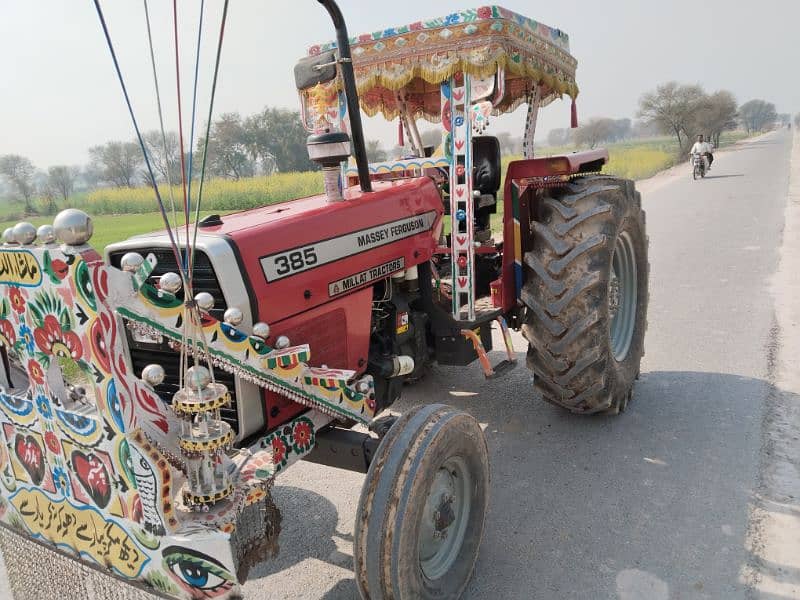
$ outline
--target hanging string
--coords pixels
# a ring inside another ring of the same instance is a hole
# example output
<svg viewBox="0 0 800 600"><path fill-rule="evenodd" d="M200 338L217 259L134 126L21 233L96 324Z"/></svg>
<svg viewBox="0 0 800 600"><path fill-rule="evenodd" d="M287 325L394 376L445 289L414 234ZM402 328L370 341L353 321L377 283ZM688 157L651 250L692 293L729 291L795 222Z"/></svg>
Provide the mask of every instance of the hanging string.
<svg viewBox="0 0 800 600"><path fill-rule="evenodd" d="M159 121L166 167L166 177L169 188L170 205L172 214L174 228L176 236L176 243L180 246L180 234L175 203L169 156L170 156L167 143L163 118L162 105L156 67L148 6L148 1L144 0L144 6L150 55L157 103Z"/></svg>
<svg viewBox="0 0 800 600"><path fill-rule="evenodd" d="M161 215L164 222L182 279L186 281L185 273L181 264L180 253L170 226L169 219L159 191L155 175L132 106L117 57L112 43L107 25L100 5L99 0L93 0L113 62L115 69L139 144L142 151L148 174L154 190Z"/></svg>
<svg viewBox="0 0 800 600"><path fill-rule="evenodd" d="M187 194L188 212L191 212L191 192L193 172L193 156L196 114L197 92L198 85L199 65L202 35L205 0L201 0L196 53L192 103L191 126L190 136L187 184ZM191 269L189 275L191 280L192 274Z"/></svg>
<svg viewBox="0 0 800 600"><path fill-rule="evenodd" d="M173 0L173 22L177 94L177 107L181 171L184 208L186 241L187 247L185 267L187 267L187 275L190 277L188 270L189 216L189 212L186 179L186 172L184 150L183 127L180 76L179 45L178 40L177 11L177 0ZM191 298L192 290L190 284L190 279L187 278L186 287L186 292L187 300Z"/></svg>
<svg viewBox="0 0 800 600"><path fill-rule="evenodd" d="M227 15L229 0L225 0L223 10L220 27L210 99L209 108L206 126L205 143L203 149L200 179L197 202L196 203L194 235L191 246L190 259L190 272L193 267L199 220L199 215L202 198L210 133L215 95L217 85L221 53Z"/></svg>

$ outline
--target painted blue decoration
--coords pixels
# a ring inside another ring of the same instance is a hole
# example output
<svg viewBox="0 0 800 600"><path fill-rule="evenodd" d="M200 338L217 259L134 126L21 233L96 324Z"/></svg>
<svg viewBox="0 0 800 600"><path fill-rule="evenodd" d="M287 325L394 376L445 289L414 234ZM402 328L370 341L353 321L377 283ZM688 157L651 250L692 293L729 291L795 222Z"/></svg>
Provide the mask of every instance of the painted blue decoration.
<svg viewBox="0 0 800 600"><path fill-rule="evenodd" d="M464 117L460 115L459 115L454 118L454 124L457 128L458 127L462 126L464 123Z"/></svg>
<svg viewBox="0 0 800 600"><path fill-rule="evenodd" d="M466 219L466 211L462 209L460 209L456 211L456 219L459 221L465 221Z"/></svg>

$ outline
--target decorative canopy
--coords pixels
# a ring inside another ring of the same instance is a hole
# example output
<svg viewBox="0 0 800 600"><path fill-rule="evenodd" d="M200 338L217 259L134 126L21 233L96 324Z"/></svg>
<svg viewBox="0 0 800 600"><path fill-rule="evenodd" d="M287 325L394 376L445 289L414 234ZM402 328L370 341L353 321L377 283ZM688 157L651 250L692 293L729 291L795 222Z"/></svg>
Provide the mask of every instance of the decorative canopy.
<svg viewBox="0 0 800 600"><path fill-rule="evenodd" d="M541 106L564 94L575 97L579 91L575 82L576 60L570 55L568 37L565 33L498 6L486 6L454 13L443 17L361 35L350 39L354 69L362 108L370 117L381 112L388 120L398 116L397 91L404 90L410 113L434 122L440 119L440 84L459 71L483 80L499 78L495 85L505 93L497 96L493 107L495 114L510 111L522 103L533 86L542 86ZM305 91L312 103L333 92L330 87L324 92L319 88ZM311 46L309 56L336 49L336 42ZM336 81L329 85L338 87L340 83Z"/></svg>

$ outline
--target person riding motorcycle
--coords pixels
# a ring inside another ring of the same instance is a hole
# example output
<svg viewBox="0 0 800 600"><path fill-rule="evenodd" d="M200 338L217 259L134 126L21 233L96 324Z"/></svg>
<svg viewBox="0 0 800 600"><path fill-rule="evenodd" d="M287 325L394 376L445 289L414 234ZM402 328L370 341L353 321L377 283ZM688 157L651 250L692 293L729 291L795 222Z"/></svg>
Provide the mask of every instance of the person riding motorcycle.
<svg viewBox="0 0 800 600"><path fill-rule="evenodd" d="M704 141L704 137L702 134L697 136L697 140L692 147L690 151L690 155L699 154L703 157L707 164L706 170L709 170L711 165L713 162L713 152L712 154L713 146L709 143Z"/></svg>

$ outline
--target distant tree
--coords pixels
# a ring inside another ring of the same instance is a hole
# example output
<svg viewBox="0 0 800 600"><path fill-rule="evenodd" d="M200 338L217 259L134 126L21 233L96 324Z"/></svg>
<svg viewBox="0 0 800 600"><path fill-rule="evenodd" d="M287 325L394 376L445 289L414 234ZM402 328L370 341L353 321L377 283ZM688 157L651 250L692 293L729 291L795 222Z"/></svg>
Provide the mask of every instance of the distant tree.
<svg viewBox="0 0 800 600"><path fill-rule="evenodd" d="M495 133L499 143L502 155L507 156L511 156L521 154L522 150L522 141L521 137L513 136L510 132L503 131Z"/></svg>
<svg viewBox="0 0 800 600"><path fill-rule="evenodd" d="M245 119L242 124L245 144L251 160L255 163L256 169L268 174L276 170L281 172L302 171L318 168L308 157L306 142L308 134L302 124L299 112L287 109L267 107L260 112Z"/></svg>
<svg viewBox="0 0 800 600"><path fill-rule="evenodd" d="M143 160L139 145L134 142L111 141L103 145L90 148L89 153L92 167L98 175L100 181L118 187L132 187L136 185L140 166Z"/></svg>
<svg viewBox="0 0 800 600"><path fill-rule="evenodd" d="M206 168L209 175L236 180L245 177L252 177L255 173L256 159L253 154L256 148L255 144L248 135L241 117L238 113L224 113L211 126ZM197 157L202 157L206 140L202 138L198 141Z"/></svg>
<svg viewBox="0 0 800 600"><path fill-rule="evenodd" d="M774 123L777 117L777 113L773 104L760 99L754 99L744 104L739 107L739 116L743 125L748 133L752 133L762 131L766 128Z"/></svg>
<svg viewBox="0 0 800 600"><path fill-rule="evenodd" d="M680 148L686 145L692 134L692 123L696 113L705 100L706 95L700 85L682 85L672 81L657 87L655 91L645 93L640 99L638 115L646 124L656 124L662 133L674 135Z"/></svg>
<svg viewBox="0 0 800 600"><path fill-rule="evenodd" d="M32 201L35 191L35 185L34 178L36 170L33 164L28 158L17 155L5 155L0 157L0 175L2 175L14 192L15 192L23 199L26 214L33 214L36 212L33 206Z"/></svg>
<svg viewBox="0 0 800 600"><path fill-rule="evenodd" d="M797 113L794 118L794 124L796 128L800 128L800 113Z"/></svg>
<svg viewBox="0 0 800 600"><path fill-rule="evenodd" d="M179 140L176 132L165 132L163 138L160 129L143 133L143 137L150 161L158 181L176 184L182 182ZM184 161L186 165L188 170L188 162ZM148 173L145 178L150 178Z"/></svg>
<svg viewBox="0 0 800 600"><path fill-rule="evenodd" d="M379 162L387 160L387 153L383 149L379 140L367 140L366 145L366 151L369 162Z"/></svg>
<svg viewBox="0 0 800 600"><path fill-rule="evenodd" d="M622 141L630 137L632 125L631 119L627 118L622 118L613 120L612 138L608 141Z"/></svg>
<svg viewBox="0 0 800 600"><path fill-rule="evenodd" d="M72 166L58 165L60 166L52 166L48 168L47 177L47 190L52 197L58 197L65 201L68 200L69 196L73 193L76 181L80 174L80 168Z"/></svg>
<svg viewBox="0 0 800 600"><path fill-rule="evenodd" d="M598 144L612 140L615 132L615 124L614 120L607 118L592 118L585 124L577 129L575 133L575 143L579 146L586 146L590 148L595 148Z"/></svg>
<svg viewBox="0 0 800 600"><path fill-rule="evenodd" d="M697 127L698 131L704 131L710 138L715 147L719 146L721 134L725 131L732 130L737 127L737 103L733 93L722 89L707 97L707 101L698 113L698 122Z"/></svg>
<svg viewBox="0 0 800 600"><path fill-rule="evenodd" d="M572 136L572 130L564 128L554 128L549 131L547 138L547 144L551 147L563 146L569 144Z"/></svg>
<svg viewBox="0 0 800 600"><path fill-rule="evenodd" d="M657 124L650 122L646 122L638 120L633 123L631 130L631 137L636 138L648 138L657 136L661 133L661 129Z"/></svg>
<svg viewBox="0 0 800 600"><path fill-rule="evenodd" d="M777 120L780 124L780 125L785 127L786 126L791 123L791 114L789 113L781 113L777 115Z"/></svg>

